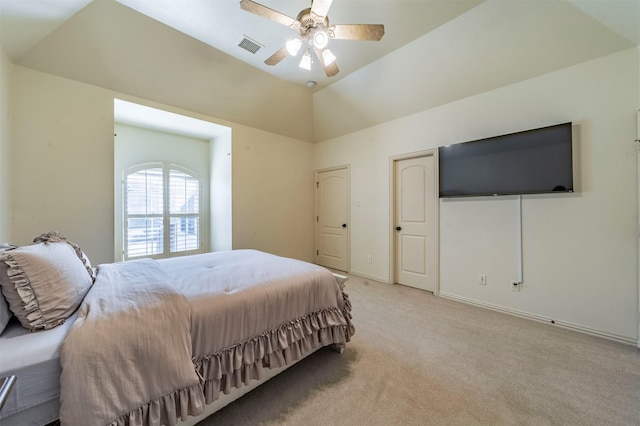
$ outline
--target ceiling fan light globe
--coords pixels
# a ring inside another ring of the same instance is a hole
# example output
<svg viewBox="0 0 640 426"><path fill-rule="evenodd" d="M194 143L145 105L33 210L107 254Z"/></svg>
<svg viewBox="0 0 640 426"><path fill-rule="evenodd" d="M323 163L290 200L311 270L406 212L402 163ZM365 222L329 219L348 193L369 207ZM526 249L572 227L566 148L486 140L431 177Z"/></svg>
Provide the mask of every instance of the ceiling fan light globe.
<svg viewBox="0 0 640 426"><path fill-rule="evenodd" d="M329 49L325 49L322 53L323 60L325 65L329 65L333 63L336 59L336 57Z"/></svg>
<svg viewBox="0 0 640 426"><path fill-rule="evenodd" d="M314 47L319 49L323 49L327 46L329 38L327 32L323 30L317 30L313 35L313 41Z"/></svg>
<svg viewBox="0 0 640 426"><path fill-rule="evenodd" d="M302 45L302 43L300 39L296 38L288 41L286 43L287 52L292 56L296 56Z"/></svg>
<svg viewBox="0 0 640 426"><path fill-rule="evenodd" d="M311 70L311 57L309 52L307 51L303 56L299 64L299 67L304 69L307 70Z"/></svg>

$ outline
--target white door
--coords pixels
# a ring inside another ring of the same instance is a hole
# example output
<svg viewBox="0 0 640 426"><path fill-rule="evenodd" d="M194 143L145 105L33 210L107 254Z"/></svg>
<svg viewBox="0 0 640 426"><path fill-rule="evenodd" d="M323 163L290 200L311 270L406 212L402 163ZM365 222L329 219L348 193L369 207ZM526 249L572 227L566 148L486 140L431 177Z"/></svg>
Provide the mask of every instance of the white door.
<svg viewBox="0 0 640 426"><path fill-rule="evenodd" d="M640 109L637 112L637 132L636 137L637 159L637 176L638 206L638 210L640 213ZM638 244L639 249L638 260L640 264L640 214L638 220L638 239L639 237ZM638 285L639 287L639 308L638 325L640 330L640 276ZM637 347L640 348L640 335L637 343Z"/></svg>
<svg viewBox="0 0 640 426"><path fill-rule="evenodd" d="M435 196L434 155L430 155L417 158L398 160L395 165L395 282L401 284L433 292L435 285Z"/></svg>
<svg viewBox="0 0 640 426"><path fill-rule="evenodd" d="M317 186L316 219L317 238L316 263L324 266L342 271L348 271L348 172L346 168L318 172L316 186Z"/></svg>

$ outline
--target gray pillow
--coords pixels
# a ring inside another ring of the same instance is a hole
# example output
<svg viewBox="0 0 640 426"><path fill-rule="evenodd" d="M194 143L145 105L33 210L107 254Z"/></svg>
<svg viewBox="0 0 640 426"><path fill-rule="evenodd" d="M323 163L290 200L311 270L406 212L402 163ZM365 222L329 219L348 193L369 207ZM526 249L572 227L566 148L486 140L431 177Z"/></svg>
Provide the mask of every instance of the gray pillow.
<svg viewBox="0 0 640 426"><path fill-rule="evenodd" d="M65 242L69 244L74 250L76 254L82 262L87 270L93 281L95 281L96 275L96 270L92 266L88 257L81 249L78 245L73 242L69 241L61 234L57 231L52 231L50 232L41 234L32 241L35 243L58 242Z"/></svg>
<svg viewBox="0 0 640 426"><path fill-rule="evenodd" d="M0 261L8 267L6 274L0 275L0 285L11 310L24 327L32 331L53 328L63 323L78 307L94 282L90 271L76 253L74 247L65 241L41 243L20 247L0 253Z"/></svg>

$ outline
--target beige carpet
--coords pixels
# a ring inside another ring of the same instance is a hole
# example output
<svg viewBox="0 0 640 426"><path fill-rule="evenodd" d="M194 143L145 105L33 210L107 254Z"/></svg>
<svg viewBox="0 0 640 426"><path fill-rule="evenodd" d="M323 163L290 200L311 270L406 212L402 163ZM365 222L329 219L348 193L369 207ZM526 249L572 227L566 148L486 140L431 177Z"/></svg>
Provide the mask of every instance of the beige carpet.
<svg viewBox="0 0 640 426"><path fill-rule="evenodd" d="M344 354L340 355L328 349L319 351L202 422L199 426L232 425L640 425L640 352L636 348L564 329L479 308L437 297L425 292L400 286L391 286L351 276L346 288L352 301L356 334Z"/></svg>

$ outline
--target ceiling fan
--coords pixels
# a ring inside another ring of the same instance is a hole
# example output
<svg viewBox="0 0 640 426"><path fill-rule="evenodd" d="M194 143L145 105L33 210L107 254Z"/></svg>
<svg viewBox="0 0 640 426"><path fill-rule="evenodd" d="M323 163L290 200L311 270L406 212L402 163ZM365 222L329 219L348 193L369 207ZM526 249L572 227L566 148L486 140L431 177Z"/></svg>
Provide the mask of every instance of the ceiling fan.
<svg viewBox="0 0 640 426"><path fill-rule="evenodd" d="M251 0L241 0L240 5L243 10L253 13L294 29L298 31L298 37L288 41L285 46L268 58L265 63L272 66L277 64L289 55L296 56L306 42L309 46L301 59L299 66L307 70L311 70L311 51L313 50L328 77L335 76L339 71L335 56L327 47L329 39L379 41L384 34L384 24L345 24L329 25L329 20L327 14L333 0L313 0L310 8L303 9L295 19Z"/></svg>

